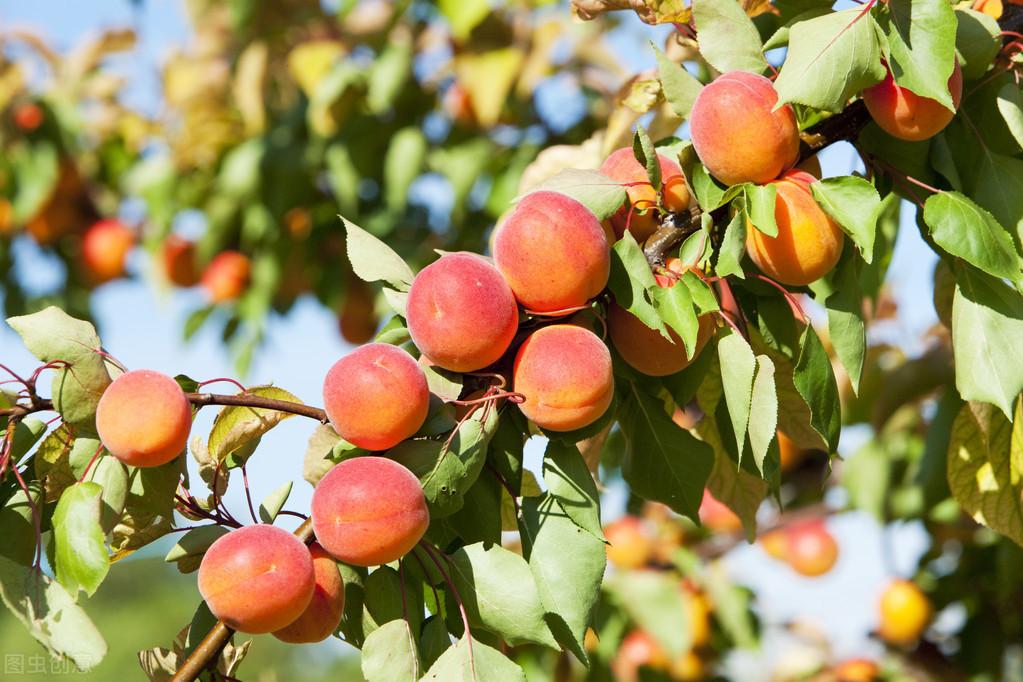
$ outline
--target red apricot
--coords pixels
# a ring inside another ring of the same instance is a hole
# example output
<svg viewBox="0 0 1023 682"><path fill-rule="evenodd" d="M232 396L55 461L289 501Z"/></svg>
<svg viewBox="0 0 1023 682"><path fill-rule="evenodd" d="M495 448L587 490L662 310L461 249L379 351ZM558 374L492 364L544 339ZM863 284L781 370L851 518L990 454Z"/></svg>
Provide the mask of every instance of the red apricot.
<svg viewBox="0 0 1023 682"><path fill-rule="evenodd" d="M201 278L196 259L196 251L194 243L175 234L171 234L165 240L162 247L162 257L164 273L168 281L179 287L190 287L196 285Z"/></svg>
<svg viewBox="0 0 1023 682"><path fill-rule="evenodd" d="M645 168L636 158L631 147L617 149L603 163L600 172L625 186L628 202L610 220L617 238L623 236L627 228L641 244L658 228L658 205L671 212L687 210L690 202L690 192L684 175L678 163L658 153L661 176L660 198L650 182Z"/></svg>
<svg viewBox="0 0 1023 682"><path fill-rule="evenodd" d="M82 238L82 259L89 280L95 284L101 284L125 275L125 260L135 241L134 232L116 219L105 219L95 223L87 229Z"/></svg>
<svg viewBox="0 0 1023 682"><path fill-rule="evenodd" d="M337 629L342 616L344 604L344 585L336 560L331 556L318 544L314 542L309 547L313 565L315 586L311 600L305 610L295 621L273 633L276 638L289 643L309 643L322 641L328 637Z"/></svg>
<svg viewBox="0 0 1023 682"><path fill-rule="evenodd" d="M324 406L330 422L340 436L356 446L370 450L385 450L414 435L425 421L429 408L429 391L424 371L404 349L384 343L373 343L356 349L336 362L327 373L323 387Z"/></svg>
<svg viewBox="0 0 1023 682"><path fill-rule="evenodd" d="M30 132L35 130L42 124L44 117L44 113L41 107L37 104L33 102L28 102L18 105L15 109L13 115L13 121L18 128L25 132Z"/></svg>
<svg viewBox="0 0 1023 682"><path fill-rule="evenodd" d="M700 160L711 174L725 184L732 185L744 182L767 183L797 162L799 147L799 135L794 111L788 103L774 110L779 99L771 81L761 75L733 70L720 76L701 90L694 103L690 116L692 142Z"/></svg>
<svg viewBox="0 0 1023 682"><path fill-rule="evenodd" d="M430 520L425 498L419 480L406 468L393 460L377 456L367 456L344 460L328 472L317 485L312 496L311 512L315 534L323 548L340 561L357 566L381 565L395 561L410 551L425 533Z"/></svg>
<svg viewBox="0 0 1023 682"><path fill-rule="evenodd" d="M542 428L554 431L571 431L591 424L603 415L612 401L614 385L610 354L603 342L589 330L574 325L560 324L541 328L529 336L521 346L515 358L513 382L515 391L524 395L526 400L519 406L524 415Z"/></svg>
<svg viewBox="0 0 1023 682"><path fill-rule="evenodd" d="M716 532L729 533L740 531L743 527L741 519L728 507L713 496L706 488L698 512L701 523Z"/></svg>
<svg viewBox="0 0 1023 682"><path fill-rule="evenodd" d="M488 260L475 254L460 252L445 255L421 271L412 284L407 302L407 319L410 336L418 349L440 367L459 372L475 371L493 363L506 352L517 331L518 313L512 290L498 271Z"/></svg>
<svg viewBox="0 0 1023 682"><path fill-rule="evenodd" d="M548 191L537 191L524 196L496 232L493 248L496 267L507 282L516 299L527 309L547 314L581 306L601 292L607 284L610 266L609 244L599 221L585 206L564 194Z"/></svg>
<svg viewBox="0 0 1023 682"><path fill-rule="evenodd" d="M812 519L787 526L787 561L794 571L806 577L816 577L829 572L837 561L839 549L834 537L829 533L823 519Z"/></svg>
<svg viewBox="0 0 1023 682"><path fill-rule="evenodd" d="M608 543L606 550L608 560L617 567L623 569L634 569L645 565L651 558L654 548L654 540L651 533L642 520L634 516L626 515L604 526L604 534Z"/></svg>
<svg viewBox="0 0 1023 682"><path fill-rule="evenodd" d="M889 134L900 139L914 141L929 139L946 127L955 114L936 100L918 95L907 89L895 84L890 68L883 81L862 91L862 97L870 114L876 123ZM958 109L962 94L962 71L957 59L947 85L954 105Z"/></svg>
<svg viewBox="0 0 1023 682"><path fill-rule="evenodd" d="M315 589L315 576L312 558L308 549L296 536L280 528L266 524L258 524L233 531L217 539L203 557L198 574L198 587L211 612L232 629L251 634L269 633L284 628L300 617L310 603Z"/></svg>
<svg viewBox="0 0 1023 682"><path fill-rule="evenodd" d="M832 270L838 262L844 245L844 237L841 229L818 204L811 193L810 185L817 180L804 171L791 170L773 183L776 187L775 218L778 230L775 238L766 235L747 221L746 250L751 259L765 274L781 283L793 286L803 286L815 281Z"/></svg>
<svg viewBox="0 0 1023 682"><path fill-rule="evenodd" d="M641 630L634 630L624 637L611 664L611 668L615 679L619 682L635 682L640 679L640 668L648 668L652 670L667 671L670 663L668 656L660 645L651 635Z"/></svg>
<svg viewBox="0 0 1023 682"><path fill-rule="evenodd" d="M250 277L250 261L247 256L237 251L227 250L216 255L206 268L201 277L201 283L207 292L211 302L216 303L231 301L239 298L248 285Z"/></svg>
<svg viewBox="0 0 1023 682"><path fill-rule="evenodd" d="M105 390L97 405L96 426L101 442L108 451L127 465L139 467L159 466L172 460L184 451L191 426L192 413L191 406L183 391L174 379L164 374L149 370L134 370L117 377Z"/></svg>

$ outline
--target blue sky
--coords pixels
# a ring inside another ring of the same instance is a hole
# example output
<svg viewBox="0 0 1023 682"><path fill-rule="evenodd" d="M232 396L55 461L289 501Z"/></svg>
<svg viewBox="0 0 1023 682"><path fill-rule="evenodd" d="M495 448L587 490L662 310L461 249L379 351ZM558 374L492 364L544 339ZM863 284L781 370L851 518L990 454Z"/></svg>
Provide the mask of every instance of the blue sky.
<svg viewBox="0 0 1023 682"><path fill-rule="evenodd" d="M894 529L887 542L895 551L884 553L885 540L876 524L859 513L834 518L831 526L844 548L837 568L822 579L797 578L786 566L766 558L758 546L741 547L726 560L736 579L754 588L770 585L769 589L759 590L761 615L769 622L785 622L795 617L806 618L831 635L839 658L879 651L862 636L873 625L875 599L887 574L909 575L922 548L922 534L912 529ZM232 363L215 333L200 333L188 344L181 342L184 317L201 302L197 291L160 291L148 277L110 283L97 290L93 301L106 348L127 366L187 374L199 380L232 375ZM138 53L114 58L117 65L134 84L128 94L130 105L150 111L159 104L159 65L173 47L182 44L189 34L181 3L176 0L148 0L137 7L126 0L94 0L90 2L27 2L23 0L0 0L0 27L29 26L63 51L104 28L134 25L141 39ZM329 366L351 348L339 336L334 315L310 299L302 299L289 314L271 326L267 344L256 357L246 384L275 382L311 404L320 404L321 379ZM935 257L920 238L909 209L904 214L889 281L903 315L885 336L918 353L920 333L936 321L931 302L931 279ZM297 481L289 509L307 510L311 488L301 480L302 458L312 423L293 417L265 437L251 467L251 481L257 501L288 479ZM647 41L663 37L666 27L651 29L634 19L609 37L631 69L650 68L654 60ZM0 328L0 358L17 370L27 370L37 364L7 327ZM837 145L821 154L825 176L844 175L854 168L855 155L849 145ZM743 679L758 680L768 668L760 656L739 655L734 663ZM26 244L24 275L29 280L46 277L46 268ZM605 504L605 517L620 514L624 498L620 488L612 490ZM142 253L135 253L129 267L145 276L150 265ZM237 484L227 500L237 516L245 507ZM543 450L543 442L532 442L526 462L536 467ZM215 413L206 409L196 422L197 433L207 431ZM849 431L842 451L848 455L862 439ZM792 644L766 648L772 658ZM325 644L328 650L344 650L345 644ZM780 636L776 633L768 635L768 645Z"/></svg>

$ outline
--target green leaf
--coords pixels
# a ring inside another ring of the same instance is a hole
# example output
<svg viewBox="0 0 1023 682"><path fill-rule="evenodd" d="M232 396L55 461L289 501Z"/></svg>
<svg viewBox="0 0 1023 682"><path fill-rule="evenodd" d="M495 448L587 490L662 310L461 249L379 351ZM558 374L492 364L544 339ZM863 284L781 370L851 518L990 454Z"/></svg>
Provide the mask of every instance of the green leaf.
<svg viewBox="0 0 1023 682"><path fill-rule="evenodd" d="M601 527L599 496L595 481L579 449L575 446L555 441L549 441L543 462L543 477L549 491L569 517L576 525L592 534L601 541L606 541Z"/></svg>
<svg viewBox="0 0 1023 682"><path fill-rule="evenodd" d="M733 583L723 560L715 560L708 565L702 580L709 597L714 606L714 615L730 639L739 647L746 649L755 649L758 645L752 617L753 612L751 595L749 591Z"/></svg>
<svg viewBox="0 0 1023 682"><path fill-rule="evenodd" d="M767 62L763 55L762 43L757 29L740 4L732 0L694 0L692 6L700 52L708 63L720 72L747 71L759 74L767 69Z"/></svg>
<svg viewBox="0 0 1023 682"><path fill-rule="evenodd" d="M370 68L367 82L366 103L370 112L377 115L383 114L393 107L404 89L412 73L414 52L411 37L396 32L391 34L389 39ZM388 156L392 156L393 145L404 135L410 135L406 131L413 130L418 133L418 128L412 127L393 134L391 147L388 151ZM413 154L418 153L420 165L425 154L425 140L421 140L417 148L406 149ZM409 172L418 171L419 165L412 161L417 157L411 156L405 160L409 166ZM388 199L392 198L393 188L388 187ZM385 169L385 177L390 177Z"/></svg>
<svg viewBox="0 0 1023 682"><path fill-rule="evenodd" d="M796 23L791 29L787 56L775 84L780 104L794 102L831 112L839 112L853 95L883 79L886 73L881 61L881 52L873 18L859 8L852 8Z"/></svg>
<svg viewBox="0 0 1023 682"><path fill-rule="evenodd" d="M60 177L60 163L55 146L47 141L15 148L9 159L14 174L17 178L17 191L12 200L12 218L17 223L23 223L33 217L43 207L45 202L54 194Z"/></svg>
<svg viewBox="0 0 1023 682"><path fill-rule="evenodd" d="M104 543L104 534L100 524L102 488L97 483L83 482L74 485L65 490L57 504L52 520L55 548L54 558L56 578L72 595L83 589L90 597L103 581L109 569L110 558Z"/></svg>
<svg viewBox="0 0 1023 682"><path fill-rule="evenodd" d="M620 607L626 611L639 628L651 634L664 648L670 659L682 657L689 648L691 636L686 619L680 615L686 613L685 597L677 577L669 573L657 571L626 571L615 573L607 582L608 589Z"/></svg>
<svg viewBox="0 0 1023 682"><path fill-rule="evenodd" d="M741 463L750 415L753 384L757 361L749 344L741 335L731 331L718 341L718 352L724 395L731 421L739 458Z"/></svg>
<svg viewBox="0 0 1023 682"><path fill-rule="evenodd" d="M559 643L571 651L585 664L587 659L583 645L583 638L599 596L600 586L606 566L606 552L604 543L574 523L552 495L547 495L524 498L522 504L521 537L542 603L546 611L546 622Z"/></svg>
<svg viewBox="0 0 1023 682"><path fill-rule="evenodd" d="M544 608L530 567L522 557L496 544L475 543L462 548L451 554L450 569L451 577L463 601L472 628L479 627L491 632L512 645L535 643L558 649L557 643L544 621Z"/></svg>
<svg viewBox="0 0 1023 682"><path fill-rule="evenodd" d="M655 52L662 91L666 100L676 115L682 118L688 118L696 98L704 86L681 65L672 61L655 45L651 44Z"/></svg>
<svg viewBox="0 0 1023 682"><path fill-rule="evenodd" d="M386 204L390 210L403 211L407 205L409 189L422 170L425 163L427 148L427 142L421 130L415 126L409 126L394 133L388 146L384 161L384 193Z"/></svg>
<svg viewBox="0 0 1023 682"><path fill-rule="evenodd" d="M364 583L364 597L363 630L367 635L389 622L406 618L416 632L423 619L425 610L422 591L409 589L403 586L401 574L391 566L380 566L368 575Z"/></svg>
<svg viewBox="0 0 1023 682"><path fill-rule="evenodd" d="M507 495L497 478L490 472L484 472L466 492L463 507L446 519L442 520L447 522L465 544L480 542L501 544L503 496Z"/></svg>
<svg viewBox="0 0 1023 682"><path fill-rule="evenodd" d="M845 253L839 263L829 276L820 283L815 283L813 289L823 301L828 314L829 336L839 359L845 368L854 392L858 393L866 352L866 327L863 317L863 297L860 288L860 273L859 262Z"/></svg>
<svg viewBox="0 0 1023 682"><path fill-rule="evenodd" d="M102 455L95 463L89 471L87 480L100 485L102 489L100 522L104 535L112 531L119 522L124 511L127 500L129 481L129 473L127 467L121 462L111 455Z"/></svg>
<svg viewBox="0 0 1023 682"><path fill-rule="evenodd" d="M414 682L419 679L421 672L417 641L407 621L399 619L387 622L367 636L362 648L361 662L362 672L368 682Z"/></svg>
<svg viewBox="0 0 1023 682"><path fill-rule="evenodd" d="M948 452L948 478L950 488L957 502L978 522L1008 537L1018 544L1023 545L1023 455L1023 415L1017 405L1014 423L992 406L984 403L970 402L964 404L953 423Z"/></svg>
<svg viewBox="0 0 1023 682"><path fill-rule="evenodd" d="M811 415L810 425L824 439L830 453L837 452L841 426L841 410L837 385L829 357L813 327L808 325L800 341L800 350L793 374L793 379L795 387L809 408Z"/></svg>
<svg viewBox="0 0 1023 682"><path fill-rule="evenodd" d="M347 230L347 251L354 273L361 279L367 282L384 281L399 291L407 291L411 285L414 275L408 265L385 243L351 221L340 217Z"/></svg>
<svg viewBox="0 0 1023 682"><path fill-rule="evenodd" d="M465 40L474 28L482 22L489 14L491 10L490 3L486 0L439 0L438 7L450 24L453 36L460 40Z"/></svg>
<svg viewBox="0 0 1023 682"><path fill-rule="evenodd" d="M997 107L1013 137L1019 145L1023 147L1023 95L1015 84L1008 83L999 91L996 101Z"/></svg>
<svg viewBox="0 0 1023 682"><path fill-rule="evenodd" d="M442 617L435 615L431 615L423 623L419 649L421 653L423 667L430 668L436 661L451 645L451 640L445 623Z"/></svg>
<svg viewBox="0 0 1023 682"><path fill-rule="evenodd" d="M448 682L526 682L526 677L521 668L495 649L467 636L464 636L440 656L422 679L427 681Z"/></svg>
<svg viewBox="0 0 1023 682"><path fill-rule="evenodd" d="M58 583L39 571L18 564L0 555L0 597L8 608L27 629L31 635L43 645L52 656L69 658L81 671L88 671L100 663L107 653L107 646L100 633L84 611L75 602L75 598Z"/></svg>
<svg viewBox="0 0 1023 682"><path fill-rule="evenodd" d="M660 332L666 339L670 338L664 323L657 309L651 302L649 292L655 291L658 287L645 256L631 233L627 231L622 238L612 247L610 275L608 285L615 298L617 304L635 316L647 326Z"/></svg>
<svg viewBox="0 0 1023 682"><path fill-rule="evenodd" d="M215 541L227 533L229 529L216 525L204 525L192 529L183 534L165 556L164 561L177 563L180 573L189 573L198 569L204 554Z"/></svg>
<svg viewBox="0 0 1023 682"><path fill-rule="evenodd" d="M600 220L605 220L614 215L626 201L626 191L624 187L607 176L595 170L579 169L565 169L546 179L530 189L530 193L534 191L554 191L576 200L588 209ZM513 201L518 202L525 195L521 195Z"/></svg>
<svg viewBox="0 0 1023 682"><path fill-rule="evenodd" d="M720 441L720 437L716 423L710 415L706 415L698 424L696 429L701 438L713 447L715 455L715 462L706 486L713 496L732 510L742 520L747 538L751 543L756 536L756 514L769 491L769 486L766 481L738 466L737 462L728 455Z"/></svg>
<svg viewBox="0 0 1023 682"><path fill-rule="evenodd" d="M626 438L627 448L622 467L623 476L633 492L646 499L664 503L677 512L695 520L703 494L704 485L713 467L713 454L711 449L673 422L666 412L662 401L639 388L634 382L623 382L624 390L618 420Z"/></svg>
<svg viewBox="0 0 1023 682"><path fill-rule="evenodd" d="M972 198L981 206L989 211L999 223L1007 229L1016 231L1017 239L1023 234L1023 160L1005 155L986 151L982 157L975 181L973 185Z"/></svg>
<svg viewBox="0 0 1023 682"><path fill-rule="evenodd" d="M223 461L231 454L265 434L283 420L294 415L272 409L243 406L227 406L222 408L214 420L207 446L210 454L216 462ZM285 401L302 404L301 400L286 390L270 385L247 388L244 395Z"/></svg>
<svg viewBox="0 0 1023 682"><path fill-rule="evenodd" d="M309 438L303 462L303 479L315 486L319 481L335 464L330 458L333 448L340 443L346 443L336 432L330 424L319 424Z"/></svg>
<svg viewBox="0 0 1023 682"><path fill-rule="evenodd" d="M883 443L876 439L872 439L843 462L843 485L847 489L852 507L869 512L880 522L885 521L885 513L890 494L891 470L894 463Z"/></svg>
<svg viewBox="0 0 1023 682"><path fill-rule="evenodd" d="M343 581L345 596L341 622L338 631L348 643L360 649L364 641L364 614L365 586L367 579L367 569L360 567L353 567L339 562L338 567Z"/></svg>
<svg viewBox="0 0 1023 682"><path fill-rule="evenodd" d="M756 373L753 379L748 431L752 454L759 470L764 473L764 461L777 430L778 406L778 399L774 376L774 364L768 356L759 354L756 358Z"/></svg>
<svg viewBox="0 0 1023 682"><path fill-rule="evenodd" d="M886 56L896 84L917 94L937 101L951 111L956 111L947 85L956 60L955 43L957 22L951 4L944 0L890 0L885 5L889 12L879 13L878 24L886 36Z"/></svg>
<svg viewBox="0 0 1023 682"><path fill-rule="evenodd" d="M64 421L74 427L78 435L95 436L95 410L101 396L111 381L102 352L100 341L92 324L71 317L58 308L51 306L31 315L7 318L7 322L21 337L29 351L44 363L62 361L64 368L55 371L51 389L55 408L61 415Z"/></svg>
<svg viewBox="0 0 1023 682"><path fill-rule="evenodd" d="M956 48L961 56L963 77L968 81L977 79L989 70L1002 45L999 35L1001 29L995 19L985 13L970 9L956 9L955 14L957 19L956 32Z"/></svg>
<svg viewBox="0 0 1023 682"><path fill-rule="evenodd" d="M661 186L661 170L659 161L653 144L645 128L638 126L634 137L633 145L633 149L636 159L645 167L647 175L651 184L655 190L659 190Z"/></svg>
<svg viewBox="0 0 1023 682"><path fill-rule="evenodd" d="M688 287L680 284L668 287L657 287L651 293L661 319L681 337L687 356L691 358L695 353L699 327L696 310Z"/></svg>
<svg viewBox="0 0 1023 682"><path fill-rule="evenodd" d="M833 177L811 183L810 187L815 199L821 207L852 239L857 246L863 259L868 263L872 263L877 222L881 209L881 202L877 191L869 181L856 176Z"/></svg>
<svg viewBox="0 0 1023 682"><path fill-rule="evenodd" d="M749 219L758 230L770 237L777 237L778 229L775 216L777 186L772 183L761 185L747 183L743 185Z"/></svg>
<svg viewBox="0 0 1023 682"><path fill-rule="evenodd" d="M1018 294L1003 283L968 268L961 268L958 272L953 304L952 333L955 365L956 387L963 399L990 403L998 406L1007 417L1011 414L1013 402L1023 389L1023 360L1019 352L1019 339L1023 338L1023 303Z"/></svg>
<svg viewBox="0 0 1023 682"><path fill-rule="evenodd" d="M31 503L25 491L19 488L0 508L0 536L5 540L0 545L0 557L5 557L25 566L30 566L35 558L36 550L35 525L33 519L33 505L42 513L43 494L41 481L36 480L28 480L27 485L31 498Z"/></svg>
<svg viewBox="0 0 1023 682"><path fill-rule="evenodd" d="M259 504L258 515L261 522L267 524L272 524L289 498L293 485L293 481L287 481L276 489Z"/></svg>
<svg viewBox="0 0 1023 682"><path fill-rule="evenodd" d="M740 210L735 213L726 227L723 239L718 250L718 258L714 269L715 274L721 277L734 276L744 279L744 272L741 266L741 262L745 254L746 228L746 217L745 210Z"/></svg>
<svg viewBox="0 0 1023 682"><path fill-rule="evenodd" d="M967 197L957 192L940 192L930 196L924 205L924 219L936 243L952 255L962 258L972 265L996 277L1006 277L1014 280L1020 277L1020 260L1010 235L991 215Z"/></svg>

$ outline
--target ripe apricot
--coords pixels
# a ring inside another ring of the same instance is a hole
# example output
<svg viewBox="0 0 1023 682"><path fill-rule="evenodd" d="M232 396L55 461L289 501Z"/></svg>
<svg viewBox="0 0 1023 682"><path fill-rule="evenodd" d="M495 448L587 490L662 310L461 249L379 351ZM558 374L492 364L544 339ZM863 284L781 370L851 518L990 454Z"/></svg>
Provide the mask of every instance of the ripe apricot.
<svg viewBox="0 0 1023 682"><path fill-rule="evenodd" d="M276 638L289 643L309 643L322 641L328 637L337 629L342 616L344 604L344 585L336 560L325 551L319 544L314 542L309 547L313 565L315 586L311 600L305 610L295 621L273 633Z"/></svg>
<svg viewBox="0 0 1023 682"><path fill-rule="evenodd" d="M931 620L933 609L927 596L911 581L899 579L891 582L883 591L880 602L880 624L878 631L881 638L892 645L908 646L914 643L924 631Z"/></svg>
<svg viewBox="0 0 1023 682"><path fill-rule="evenodd" d="M165 275L169 282L180 287L191 287L199 283L201 274L197 266L195 243L177 235L171 234L165 240L162 247L162 262Z"/></svg>
<svg viewBox="0 0 1023 682"><path fill-rule="evenodd" d="M711 619L712 608L709 600L706 595L699 591L690 587L686 587L687 595L685 602L685 612L689 636L690 646L695 649L706 647L711 643Z"/></svg>
<svg viewBox="0 0 1023 682"><path fill-rule="evenodd" d="M172 460L184 451L191 426L192 413L191 406L183 391L174 379L167 375L149 370L133 370L118 377L106 388L97 405L96 418L97 431L105 448L118 459L129 466L144 467L159 466Z"/></svg>
<svg viewBox="0 0 1023 682"><path fill-rule="evenodd" d="M834 672L835 682L877 682L881 677L881 670L877 663L868 659L851 659L841 663L834 668Z"/></svg>
<svg viewBox="0 0 1023 682"><path fill-rule="evenodd" d="M692 142L700 160L714 177L729 186L745 182L766 183L777 177L797 161L799 148L799 135L794 111L788 103L774 111L778 98L772 82L761 75L733 70L720 76L701 90L694 103L690 116Z"/></svg>
<svg viewBox="0 0 1023 682"><path fill-rule="evenodd" d="M665 339L658 331L646 326L641 320L616 304L609 306L607 319L609 336L615 348L624 361L639 372L651 376L666 376L677 373L690 365L713 335L715 328L713 317L709 315L700 316L695 351L693 357L689 358L681 337L672 329L667 329L672 341Z"/></svg>
<svg viewBox="0 0 1023 682"><path fill-rule="evenodd" d="M785 528L777 528L766 532L760 536L759 540L762 547L767 554L772 557L779 560L786 561L789 549L788 538Z"/></svg>
<svg viewBox="0 0 1023 682"><path fill-rule="evenodd" d="M367 285L359 279L352 277L338 319L340 332L345 340L352 344L359 344L368 342L374 337L378 324L378 320L375 309L375 297Z"/></svg>
<svg viewBox="0 0 1023 682"><path fill-rule="evenodd" d="M656 231L659 221L657 207L662 206L666 211L675 212L686 210L690 202L690 192L684 175L678 163L660 154L657 155L661 173L661 193L656 192L650 182L645 168L636 158L632 147L621 148L610 154L601 167L600 172L624 186L629 201L610 220L616 237L621 239L627 228L640 244Z"/></svg>
<svg viewBox="0 0 1023 682"><path fill-rule="evenodd" d="M44 119L44 113L41 107L37 104L33 102L28 102L18 105L15 109L13 115L13 121L18 128L25 132L31 132L38 128L42 123Z"/></svg>
<svg viewBox="0 0 1023 682"><path fill-rule="evenodd" d="M315 576L312 557L307 547L294 535L280 528L265 523L241 528L220 537L208 549L201 562L198 574L198 587L211 612L231 628L245 633L258 634L273 632L289 625L302 615L311 601L315 587Z"/></svg>
<svg viewBox="0 0 1023 682"><path fill-rule="evenodd" d="M787 527L787 561L796 572L807 577L817 577L830 571L837 561L839 549L834 537L829 533L822 518L792 524Z"/></svg>
<svg viewBox="0 0 1023 682"><path fill-rule="evenodd" d="M572 325L560 324L541 328L528 337L519 349L515 359L513 380L514 390L524 395L526 400L519 406L524 415L542 428L554 431L571 431L591 424L603 415L612 401L614 386L610 353L600 338L587 329Z"/></svg>
<svg viewBox="0 0 1023 682"><path fill-rule="evenodd" d="M611 668L615 679L619 682L635 682L640 679L640 668L647 668L659 671L667 671L670 664L669 658L659 643L650 635L646 632L641 630L634 630L624 637L611 664Z"/></svg>
<svg viewBox="0 0 1023 682"><path fill-rule="evenodd" d="M381 565L395 561L410 551L426 532L430 519L425 498L419 480L406 468L393 460L377 456L367 456L344 460L325 474L314 490L311 503L313 526L317 539L324 549L340 561L357 566Z"/></svg>
<svg viewBox="0 0 1023 682"><path fill-rule="evenodd" d="M641 567L648 563L654 550L654 540L651 533L642 520L634 516L626 515L604 526L604 535L608 542L606 549L607 559L619 569L633 569Z"/></svg>
<svg viewBox="0 0 1023 682"><path fill-rule="evenodd" d="M475 371L493 363L506 352L517 331L518 313L512 290L496 268L482 256L465 252L445 254L415 276L407 301L407 320L410 335L417 348L439 367L459 372Z"/></svg>
<svg viewBox="0 0 1023 682"><path fill-rule="evenodd" d="M105 219L95 223L88 228L82 237L82 258L88 280L98 285L123 276L125 272L125 260L135 241L135 237L133 231L116 219Z"/></svg>
<svg viewBox="0 0 1023 682"><path fill-rule="evenodd" d="M798 466L809 452L800 447L781 431L777 431L777 435L780 458L780 467L783 472L792 470Z"/></svg>
<svg viewBox="0 0 1023 682"><path fill-rule="evenodd" d="M753 262L769 277L789 286L803 286L815 281L833 269L841 256L844 240L841 229L814 200L809 184L817 180L807 173L795 170L788 172L773 183L776 187L775 218L778 230L777 236L771 237L757 229L747 220L746 250Z"/></svg>
<svg viewBox="0 0 1023 682"><path fill-rule="evenodd" d="M903 140L916 141L929 139L946 127L955 114L936 100L918 95L907 89L896 85L890 69L883 81L864 90L862 96L868 110L875 122L886 132L892 136ZM957 59L947 85L954 105L958 109L962 94L962 71Z"/></svg>
<svg viewBox="0 0 1023 682"><path fill-rule="evenodd" d="M537 191L524 196L497 231L494 240L493 250L496 267L507 282L516 298L526 309L546 313L552 313L585 305L588 300L598 295L606 286L610 268L610 254L608 241L599 221L585 206L564 194L548 191Z"/></svg>
<svg viewBox="0 0 1023 682"><path fill-rule="evenodd" d="M429 408L429 391L425 374L416 361L403 349L384 343L373 343L356 349L336 362L327 373L323 385L324 407L331 424L340 436L356 446L370 450L386 450L416 433L425 421Z"/></svg>
<svg viewBox="0 0 1023 682"><path fill-rule="evenodd" d="M698 512L701 523L714 531L724 533L732 533L742 530L742 521L732 510L713 496L706 488Z"/></svg>
<svg viewBox="0 0 1023 682"><path fill-rule="evenodd" d="M234 300L240 297L249 283L251 266L248 256L234 250L226 250L216 255L206 268L201 277L201 284L206 290L210 300L214 303L220 303Z"/></svg>

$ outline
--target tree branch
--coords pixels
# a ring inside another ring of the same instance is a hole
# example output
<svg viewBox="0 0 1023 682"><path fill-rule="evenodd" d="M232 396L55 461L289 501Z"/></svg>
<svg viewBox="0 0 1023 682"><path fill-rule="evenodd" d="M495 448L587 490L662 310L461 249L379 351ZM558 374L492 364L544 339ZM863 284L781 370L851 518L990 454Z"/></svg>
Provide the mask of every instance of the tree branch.
<svg viewBox="0 0 1023 682"><path fill-rule="evenodd" d="M327 423L327 416L323 409L289 401L279 400L244 394L230 395L203 393L188 393L187 397L192 404L200 407L212 405L231 406L244 406L268 409L308 417L323 423Z"/></svg>

